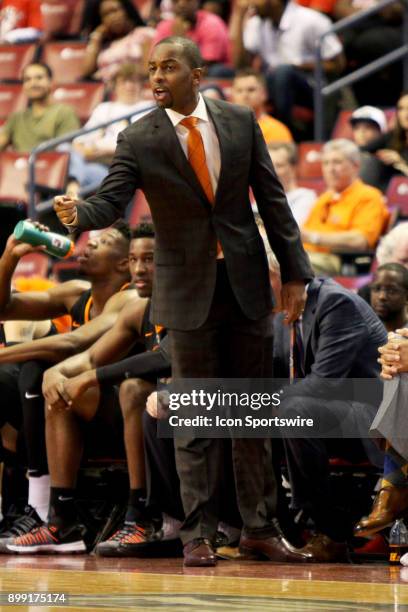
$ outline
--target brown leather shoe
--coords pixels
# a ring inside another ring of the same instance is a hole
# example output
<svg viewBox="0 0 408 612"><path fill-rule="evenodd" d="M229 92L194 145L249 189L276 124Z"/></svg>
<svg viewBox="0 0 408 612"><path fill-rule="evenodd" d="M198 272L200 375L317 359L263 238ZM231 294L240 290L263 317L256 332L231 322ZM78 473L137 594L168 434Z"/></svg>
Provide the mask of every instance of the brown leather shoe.
<svg viewBox="0 0 408 612"><path fill-rule="evenodd" d="M320 563L335 562L349 562L349 558L347 544L344 542L336 542L324 534L319 533L311 537L309 541L301 550L302 552L310 554L313 558L314 562Z"/></svg>
<svg viewBox="0 0 408 612"><path fill-rule="evenodd" d="M259 559L267 559L271 561L282 563L311 562L313 559L311 554L295 548L284 538L282 534L278 533L277 534L263 539L257 539L242 535L240 541L239 550L241 554Z"/></svg>
<svg viewBox="0 0 408 612"><path fill-rule="evenodd" d="M199 538L191 541L186 544L183 549L184 559L184 566L191 567L196 567L215 566L217 562L211 542L207 539L203 538Z"/></svg>
<svg viewBox="0 0 408 612"><path fill-rule="evenodd" d="M397 519L402 517L408 510L408 487L402 487L390 486L381 489L378 493L374 501L372 510L368 517L363 517L356 525L354 531L354 535L358 537L367 537L391 525Z"/></svg>

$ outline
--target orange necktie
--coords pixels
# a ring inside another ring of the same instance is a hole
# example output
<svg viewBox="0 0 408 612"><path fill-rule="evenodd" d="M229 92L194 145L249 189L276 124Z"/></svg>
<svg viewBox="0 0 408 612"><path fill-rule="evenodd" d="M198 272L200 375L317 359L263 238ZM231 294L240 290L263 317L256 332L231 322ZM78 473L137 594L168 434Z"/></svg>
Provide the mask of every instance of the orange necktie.
<svg viewBox="0 0 408 612"><path fill-rule="evenodd" d="M188 154L188 159L206 195L209 201L213 204L215 200L208 167L207 165L205 151L201 134L198 128L197 129L198 118L194 117L187 117L180 122L180 123L189 130L187 142Z"/></svg>

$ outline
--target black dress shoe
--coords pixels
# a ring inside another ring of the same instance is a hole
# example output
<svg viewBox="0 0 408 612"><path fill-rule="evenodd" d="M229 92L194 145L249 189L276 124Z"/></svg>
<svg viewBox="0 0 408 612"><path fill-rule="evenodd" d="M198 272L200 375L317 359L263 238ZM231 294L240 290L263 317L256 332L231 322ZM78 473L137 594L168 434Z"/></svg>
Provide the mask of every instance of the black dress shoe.
<svg viewBox="0 0 408 612"><path fill-rule="evenodd" d="M261 539L257 539L242 535L241 537L239 549L242 554L249 555L261 559L267 559L274 562L287 563L312 562L314 559L311 553L294 548L284 537L280 532L274 535Z"/></svg>
<svg viewBox="0 0 408 612"><path fill-rule="evenodd" d="M191 567L204 567L215 566L217 562L213 548L210 541L204 538L198 538L189 542L185 545L183 550L184 558L184 566Z"/></svg>

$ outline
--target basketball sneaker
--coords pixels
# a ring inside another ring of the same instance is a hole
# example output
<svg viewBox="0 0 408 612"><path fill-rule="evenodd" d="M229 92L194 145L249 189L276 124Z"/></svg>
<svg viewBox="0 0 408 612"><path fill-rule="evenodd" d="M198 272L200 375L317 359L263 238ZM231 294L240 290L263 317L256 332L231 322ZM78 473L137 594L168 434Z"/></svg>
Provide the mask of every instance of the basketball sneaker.
<svg viewBox="0 0 408 612"><path fill-rule="evenodd" d="M45 553L84 553L87 549L85 538L87 530L85 526L81 524L56 526L50 523L36 527L28 533L14 538L6 544L8 551L26 554Z"/></svg>
<svg viewBox="0 0 408 612"><path fill-rule="evenodd" d="M155 529L154 525L150 524L142 525L137 523L125 521L122 527L118 530L107 540L98 544L95 548L95 553L100 556L115 557L121 557L142 556L144 551L153 543L161 541L163 537L163 533L162 529Z"/></svg>
<svg viewBox="0 0 408 612"><path fill-rule="evenodd" d="M36 527L40 526L43 524L35 509L28 505L27 504L22 515L16 517L14 521L9 526L9 527L0 533L0 553L11 553L6 546L15 538L28 533Z"/></svg>

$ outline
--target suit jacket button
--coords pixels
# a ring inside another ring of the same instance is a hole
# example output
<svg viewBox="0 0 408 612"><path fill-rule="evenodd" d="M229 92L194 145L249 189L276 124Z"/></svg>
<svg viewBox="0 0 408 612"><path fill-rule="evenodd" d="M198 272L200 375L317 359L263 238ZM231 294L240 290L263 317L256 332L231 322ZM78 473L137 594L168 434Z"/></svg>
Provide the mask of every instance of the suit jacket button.
<svg viewBox="0 0 408 612"><path fill-rule="evenodd" d="M211 257L215 257L217 253L215 249L210 249L208 252L209 256Z"/></svg>

